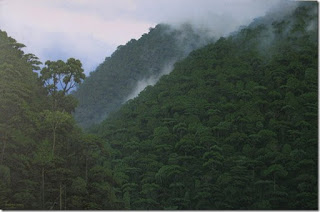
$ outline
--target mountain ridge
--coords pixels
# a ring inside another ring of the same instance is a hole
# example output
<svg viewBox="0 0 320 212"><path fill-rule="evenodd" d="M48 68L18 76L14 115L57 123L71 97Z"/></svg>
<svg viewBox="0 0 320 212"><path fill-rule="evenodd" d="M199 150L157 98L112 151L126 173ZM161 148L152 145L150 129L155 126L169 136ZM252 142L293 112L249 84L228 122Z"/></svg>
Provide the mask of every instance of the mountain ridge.
<svg viewBox="0 0 320 212"><path fill-rule="evenodd" d="M317 23L317 2L300 3L289 15L271 21L267 18L251 25L228 37L219 39L215 42L192 52L184 59L176 63L171 73L161 77L157 84L145 88L137 98L128 101L120 109L90 131L100 136L113 149L112 164L114 174L122 182L120 187L127 209L202 210L263 209L273 210L290 209L317 209L317 116L318 94L317 79L318 74L317 27L310 27L311 23Z"/></svg>
<svg viewBox="0 0 320 212"><path fill-rule="evenodd" d="M132 39L125 45L120 45L117 49L111 56L106 58L104 62L97 67L96 71L90 73L90 75L78 89L72 94L80 101L74 115L80 126L85 127L98 123L104 119L108 114L120 107L122 103L139 92L138 88L143 89L142 84L154 84L157 79L163 74L171 70L164 70L167 66L184 57L192 50L208 43L213 39L206 34L200 35L193 30L192 26L187 24L183 25L178 29L174 29L170 25L162 24L158 24L155 28L151 28L149 33L145 33L139 40Z"/></svg>

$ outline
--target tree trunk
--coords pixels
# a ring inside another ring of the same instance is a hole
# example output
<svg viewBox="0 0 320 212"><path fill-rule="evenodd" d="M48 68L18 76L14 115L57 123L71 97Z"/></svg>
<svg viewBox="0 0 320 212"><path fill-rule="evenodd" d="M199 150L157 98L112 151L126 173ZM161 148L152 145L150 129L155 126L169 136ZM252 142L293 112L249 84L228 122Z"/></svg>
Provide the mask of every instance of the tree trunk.
<svg viewBox="0 0 320 212"><path fill-rule="evenodd" d="M65 201L64 200L65 204L64 202L65 205L64 210L67 210L67 197L66 199L67 195L67 189L66 188L67 188L65 184Z"/></svg>
<svg viewBox="0 0 320 212"><path fill-rule="evenodd" d="M86 161L85 166L85 180L87 184L88 178L88 153L86 153L86 159L85 163Z"/></svg>
<svg viewBox="0 0 320 212"><path fill-rule="evenodd" d="M253 171L252 169L253 172L252 175L253 177L252 176L254 182L255 174L255 169L253 167Z"/></svg>
<svg viewBox="0 0 320 212"><path fill-rule="evenodd" d="M54 127L53 130L53 145L52 152L52 156L54 156L55 147L56 139L56 127Z"/></svg>
<svg viewBox="0 0 320 212"><path fill-rule="evenodd" d="M2 165L4 161L4 157L6 146L6 141L7 143L6 138L6 134L3 140L3 144L1 156L1 163Z"/></svg>
<svg viewBox="0 0 320 212"><path fill-rule="evenodd" d="M42 209L44 210L45 209L44 206L44 184L45 180L44 177L44 167L42 167L42 183L41 187L42 199Z"/></svg>
<svg viewBox="0 0 320 212"><path fill-rule="evenodd" d="M274 193L275 191L275 175L273 176L274 180L274 182L273 185L274 183L273 187Z"/></svg>
<svg viewBox="0 0 320 212"><path fill-rule="evenodd" d="M62 210L62 185L60 181L60 205L59 203L60 207L60 210Z"/></svg>

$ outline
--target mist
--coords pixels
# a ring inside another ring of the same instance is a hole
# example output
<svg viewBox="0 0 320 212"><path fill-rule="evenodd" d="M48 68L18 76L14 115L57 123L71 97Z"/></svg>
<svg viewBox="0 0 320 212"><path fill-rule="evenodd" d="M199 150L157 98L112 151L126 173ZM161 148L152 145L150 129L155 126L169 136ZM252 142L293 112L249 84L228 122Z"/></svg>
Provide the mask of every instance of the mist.
<svg viewBox="0 0 320 212"><path fill-rule="evenodd" d="M145 13L141 12L141 18L145 18L157 23L167 23L173 26L178 27L185 22L192 24L195 30L202 31L207 31L214 37L226 36L230 33L236 30L240 26L247 25L255 18L265 15L268 11L272 10L288 0L270 0L266 1L254 0L201 0L197 1L191 0L167 0L159 1L155 6L151 5L155 2L143 0L137 0L137 8L147 9L149 11Z"/></svg>
<svg viewBox="0 0 320 212"><path fill-rule="evenodd" d="M170 24L172 30L178 30L182 32L177 39L178 44L184 52L186 56L192 51L218 39L223 36L225 37L237 31L243 27L254 24L261 17L263 17L271 22L282 18L294 10L298 6L298 2L273 0L269 1L253 1L249 0L236 2L231 0L227 0L223 2L211 1L212 2L200 1L200 7L191 8L193 3L189 1L185 1L185 4L190 6L183 7L178 13L171 13L171 11L165 10L161 17L162 22ZM144 90L148 86L154 86L162 76L171 72L174 64L177 60L173 60L167 63L157 76L152 76L138 81L136 86L128 97L125 98L124 102L125 102L138 96L140 92ZM259 44L261 51L265 51L275 39L273 30L269 29L264 35ZM188 37L185 32L188 27L199 36L199 39L197 45L185 45L184 39ZM307 27L311 29L315 28L316 23L312 23ZM178 0L173 1L173 7L176 2L181 2ZM288 30L289 26L285 29Z"/></svg>
<svg viewBox="0 0 320 212"><path fill-rule="evenodd" d="M222 36L227 36L231 33L236 31L241 27L249 25L253 20L266 15L271 19L278 19L287 14L295 8L298 4L287 1L282 1L274 0L266 2L262 1L253 1L249 0L236 2L231 0L227 0L223 2L213 1L200 1L198 7L192 7L194 2L188 1L184 1L184 5L190 5L182 8L178 13L174 13L169 10L164 10L164 13L159 17L159 21L170 24L172 30L178 30L182 32L178 38L177 36L177 43L185 53L185 57L192 51L218 39ZM132 93L124 100L126 101L134 98L138 96L140 92L144 90L148 86L153 86L163 75L168 74L173 70L173 64L177 61L175 60L165 64L159 75L146 78L138 81L136 86ZM200 37L197 45L185 45L184 39L188 37L185 32L188 27ZM266 36L269 39L262 39L263 42L260 43L262 49L269 45L274 40L273 32L269 31ZM178 2L182 3L180 0L173 1L173 5Z"/></svg>
<svg viewBox="0 0 320 212"><path fill-rule="evenodd" d="M125 102L138 96L140 92L144 90L147 86L152 86L156 84L156 83L163 75L168 74L173 70L173 66L176 61L177 60L174 60L164 65L159 74L155 76L155 75L152 76L138 81L135 87L132 92L124 101Z"/></svg>
<svg viewBox="0 0 320 212"><path fill-rule="evenodd" d="M70 57L81 59L87 77L100 64L116 50L118 46L124 45L132 39L139 39L143 34L148 33L149 29L160 23L169 24L173 30L181 30L189 24L193 32L197 33L199 39L196 43L186 44L185 40L188 36L183 33L177 38L177 42L186 57L192 51L231 33L237 31L240 27L248 25L255 19L266 15L270 10L279 9L282 13L291 9L281 5L282 0L270 0L266 1L254 0L165 0L158 1L142 0L121 0L117 1L107 0L58 0L54 1L48 0L0 0L0 29L6 31L19 42L26 44L25 52L35 54L43 63L47 60L61 60L65 61ZM154 85L162 76L171 72L174 64L179 58L175 58L163 64L160 72L155 75L150 75L138 80L130 93L118 101L126 101L135 97L149 85ZM265 42L262 46L267 46L269 42ZM311 24L310 29L315 27ZM97 114L104 118L101 114Z"/></svg>
<svg viewBox="0 0 320 212"><path fill-rule="evenodd" d="M104 0L58 0L54 1L48 0L1 0L0 9L0 28L6 31L19 42L26 44L25 52L37 55L42 62L59 59L64 60L73 57L80 59L84 65L86 76L95 69L104 58L111 55L119 45L123 45L132 38L138 39L152 27L159 23L167 23L177 27L186 22L191 23L196 31L208 31L213 37L225 36L242 25L247 25L255 18L264 15L269 9L278 4L281 0L270 0L266 1L250 0L170 0L153 1L145 0L122 0L118 1Z"/></svg>

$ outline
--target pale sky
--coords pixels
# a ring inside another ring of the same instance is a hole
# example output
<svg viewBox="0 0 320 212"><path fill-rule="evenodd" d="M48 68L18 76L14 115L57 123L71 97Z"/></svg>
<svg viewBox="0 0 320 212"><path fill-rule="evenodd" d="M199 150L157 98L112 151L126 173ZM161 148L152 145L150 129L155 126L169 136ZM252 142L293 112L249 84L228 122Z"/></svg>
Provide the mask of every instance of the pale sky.
<svg viewBox="0 0 320 212"><path fill-rule="evenodd" d="M86 74L94 70L97 65L104 61L105 57L110 56L117 46L126 44L131 38L138 39L152 27L159 23L177 24L188 21L197 27L209 27L215 36L223 36L235 30L240 26L248 24L255 18L264 15L270 8L275 6L281 0L156 0L0 0L0 29L5 31L19 42L28 46L23 50L27 53L34 53L42 62L59 59L66 60L71 56L82 61Z"/></svg>

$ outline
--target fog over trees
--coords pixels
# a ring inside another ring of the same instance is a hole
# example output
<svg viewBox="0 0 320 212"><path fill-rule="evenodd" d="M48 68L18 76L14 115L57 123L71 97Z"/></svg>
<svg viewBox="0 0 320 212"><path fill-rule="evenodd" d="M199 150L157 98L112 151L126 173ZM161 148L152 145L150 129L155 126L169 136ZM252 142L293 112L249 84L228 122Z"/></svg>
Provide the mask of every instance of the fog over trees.
<svg viewBox="0 0 320 212"><path fill-rule="evenodd" d="M192 21L178 24L159 23L138 39L131 39L124 45L120 45L112 55L105 58L95 71L86 77L82 62L78 58L71 57L65 60L48 60L43 65L37 55L24 53L25 45L15 40L5 30L0 30L0 209L9 210L212 210L318 210L318 2L286 2L273 8L263 16L257 17L250 23L226 34L212 33L214 28L195 27Z"/></svg>

